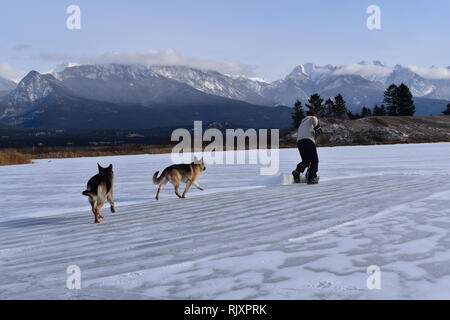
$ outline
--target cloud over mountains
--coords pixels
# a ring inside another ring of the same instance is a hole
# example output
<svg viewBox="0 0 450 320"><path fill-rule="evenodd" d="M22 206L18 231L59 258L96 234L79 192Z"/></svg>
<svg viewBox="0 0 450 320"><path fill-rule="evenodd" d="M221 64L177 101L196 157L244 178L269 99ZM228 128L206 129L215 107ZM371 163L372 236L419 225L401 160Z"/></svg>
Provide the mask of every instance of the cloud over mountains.
<svg viewBox="0 0 450 320"><path fill-rule="evenodd" d="M109 64L111 63L118 64L152 66L186 66L203 70L210 70L217 71L224 74L235 75L241 75L251 77L256 75L255 71L256 67L235 61L219 61L208 59L203 59L195 58L183 55L170 48L162 51L154 50L149 50L141 52L106 52L95 55L83 56L72 56L54 53L44 53L40 54L40 59L47 61L52 61L58 64L68 63L81 65L86 64Z"/></svg>
<svg viewBox="0 0 450 320"><path fill-rule="evenodd" d="M14 67L7 63L0 63L0 77L17 82L25 75L25 73L18 70L14 68Z"/></svg>
<svg viewBox="0 0 450 320"><path fill-rule="evenodd" d="M60 65L109 64L111 63L118 64L152 66L185 66L203 70L207 70L216 71L226 75L237 76L255 77L262 76L257 74L257 66L242 63L238 61L222 61L197 58L184 55L172 49L169 48L164 50L130 51L131 52L105 52L93 55L84 55L80 56L51 52L43 52L31 58ZM321 66L315 65L314 74L353 75L358 75L370 80L384 82L395 69L395 66L389 66L379 61L365 61L342 65L332 65ZM424 78L434 80L450 79L450 67L426 67L410 65L404 67ZM0 76L17 81L20 76L24 76L24 73L16 70L8 63L0 63ZM17 45L14 50L27 50L29 46L23 45ZM46 70L40 70L42 73Z"/></svg>

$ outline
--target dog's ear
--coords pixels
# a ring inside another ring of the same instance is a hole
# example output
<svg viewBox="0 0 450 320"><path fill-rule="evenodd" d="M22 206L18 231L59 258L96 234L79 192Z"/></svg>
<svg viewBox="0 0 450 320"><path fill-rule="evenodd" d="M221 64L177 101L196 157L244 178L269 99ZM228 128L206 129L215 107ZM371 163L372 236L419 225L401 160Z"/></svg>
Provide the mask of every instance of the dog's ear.
<svg viewBox="0 0 450 320"><path fill-rule="evenodd" d="M195 155L194 157L194 163L197 164L203 164L204 163L203 158L203 157L200 159L198 159Z"/></svg>
<svg viewBox="0 0 450 320"><path fill-rule="evenodd" d="M103 168L101 166L99 163L97 163L98 167L99 173L101 173Z"/></svg>
<svg viewBox="0 0 450 320"><path fill-rule="evenodd" d="M112 171L113 167L113 166L111 163L108 168L108 169Z"/></svg>

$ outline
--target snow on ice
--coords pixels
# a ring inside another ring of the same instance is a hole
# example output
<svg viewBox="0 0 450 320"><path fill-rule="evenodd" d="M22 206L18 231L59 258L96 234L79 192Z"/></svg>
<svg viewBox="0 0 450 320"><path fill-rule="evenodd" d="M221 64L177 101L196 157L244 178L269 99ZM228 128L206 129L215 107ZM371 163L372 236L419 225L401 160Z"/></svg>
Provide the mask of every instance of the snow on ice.
<svg viewBox="0 0 450 320"><path fill-rule="evenodd" d="M199 180L206 191L192 190L184 200L177 199L171 187L164 188L160 201L154 200L156 188L151 182L152 174L170 164L170 155L149 155L70 159L40 160L31 165L0 167L0 299L98 299L102 298L179 299L444 299L450 298L450 143L319 148L321 184L312 186L288 184L289 174L299 161L298 150L280 149L280 172L274 176L260 176L258 165L209 165ZM95 173L97 162L104 165L113 164L116 177L116 215L104 210L105 218L100 225L95 225L86 198L81 195L87 181ZM81 271L81 290L66 289L67 268L71 265L79 266ZM380 266L381 290L369 290L366 285L368 266Z"/></svg>

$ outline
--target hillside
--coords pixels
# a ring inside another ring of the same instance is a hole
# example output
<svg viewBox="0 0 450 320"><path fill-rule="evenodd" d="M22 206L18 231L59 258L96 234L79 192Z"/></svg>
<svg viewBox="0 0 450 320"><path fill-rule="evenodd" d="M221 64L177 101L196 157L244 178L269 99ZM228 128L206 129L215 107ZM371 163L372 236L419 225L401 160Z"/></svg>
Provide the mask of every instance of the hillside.
<svg viewBox="0 0 450 320"><path fill-rule="evenodd" d="M325 118L320 120L324 133L319 142L320 145L358 145L377 144L400 143L415 143L445 141L450 141L450 116L422 116L420 117L369 117L356 120L349 120L329 119ZM296 142L296 130L295 130L282 139L281 145L294 146Z"/></svg>

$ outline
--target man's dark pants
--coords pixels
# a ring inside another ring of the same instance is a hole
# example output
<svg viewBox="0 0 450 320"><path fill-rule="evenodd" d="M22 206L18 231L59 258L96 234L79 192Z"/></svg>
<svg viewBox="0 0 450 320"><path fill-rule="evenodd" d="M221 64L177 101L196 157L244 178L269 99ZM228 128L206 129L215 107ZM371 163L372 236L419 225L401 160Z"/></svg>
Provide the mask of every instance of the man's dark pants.
<svg viewBox="0 0 450 320"><path fill-rule="evenodd" d="M308 172L308 180L311 180L317 177L318 166L319 162L316 145L312 140L308 139L303 139L298 142L298 147L302 160L302 162L297 165L296 171L303 173L305 169L309 167Z"/></svg>

